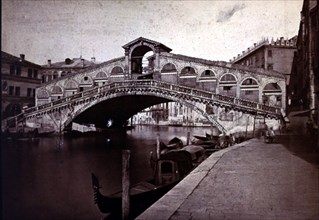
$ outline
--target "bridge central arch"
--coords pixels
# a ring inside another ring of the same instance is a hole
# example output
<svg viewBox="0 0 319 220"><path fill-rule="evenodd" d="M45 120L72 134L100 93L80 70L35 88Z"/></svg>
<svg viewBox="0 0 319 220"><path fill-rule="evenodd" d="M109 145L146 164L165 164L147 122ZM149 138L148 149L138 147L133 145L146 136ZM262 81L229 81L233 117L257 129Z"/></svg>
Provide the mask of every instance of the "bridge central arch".
<svg viewBox="0 0 319 220"><path fill-rule="evenodd" d="M113 122L112 127L119 128L126 124L126 121L134 115L148 107L158 104L164 103L172 101L166 98L147 95L134 95L124 94L120 93L111 98L107 98L104 100L99 102L92 105L88 105L83 108L78 110L74 113L73 117L65 122L65 126L69 126L72 121L77 123L84 124L95 124L96 127L104 128L109 127L107 124L110 119Z"/></svg>
<svg viewBox="0 0 319 220"><path fill-rule="evenodd" d="M181 96L174 96L156 91L147 91L147 89L141 89L144 91L127 92L129 91L116 91L116 93L108 96L95 102L90 102L74 111L61 125L60 129L62 130L67 127L71 126L72 122L83 124L95 124L96 127L105 128L109 126L107 124L110 119L113 122L112 127L119 128L126 124L127 120L144 109L158 104L170 102L177 102L200 114L209 121L221 131L225 131L225 129L202 108L207 105L200 107L199 103L186 99Z"/></svg>

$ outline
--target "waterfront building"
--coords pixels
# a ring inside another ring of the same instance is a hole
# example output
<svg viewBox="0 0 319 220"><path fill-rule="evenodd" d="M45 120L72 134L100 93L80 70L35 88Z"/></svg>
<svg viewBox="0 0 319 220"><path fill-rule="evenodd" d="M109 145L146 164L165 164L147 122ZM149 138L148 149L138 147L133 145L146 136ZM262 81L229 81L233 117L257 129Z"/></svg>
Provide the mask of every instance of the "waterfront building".
<svg viewBox="0 0 319 220"><path fill-rule="evenodd" d="M294 57L290 83L287 91L288 95L288 110L290 111L315 109L318 105L319 63L319 22L318 0L304 0L303 7L301 13L301 18L297 42L297 50ZM316 121L318 117L318 109L309 116Z"/></svg>
<svg viewBox="0 0 319 220"><path fill-rule="evenodd" d="M41 83L41 77L40 73L41 69L41 66L26 60L24 54L20 54L20 57L17 57L8 53L1 51L1 115L2 119L12 116L16 115L22 112L23 107L30 107L35 105L35 91L37 87L40 87Z"/></svg>
<svg viewBox="0 0 319 220"><path fill-rule="evenodd" d="M78 73L81 71L88 69L88 68L96 65L96 61L94 56L93 58L92 56L91 61L86 60L81 57L79 58L72 58L74 59L66 58L64 61L52 63L53 62L49 59L46 65L42 65L42 69L41 73L42 77L42 83L46 83L56 79L64 76Z"/></svg>
<svg viewBox="0 0 319 220"><path fill-rule="evenodd" d="M243 51L231 60L229 61L232 63L244 65L252 67L263 68L263 69L272 70L282 73L286 78L286 82L288 85L290 78L291 68L293 60L294 54L297 48L296 49L297 36L295 36L290 39L285 39L282 37L276 40L272 39L264 39Z"/></svg>

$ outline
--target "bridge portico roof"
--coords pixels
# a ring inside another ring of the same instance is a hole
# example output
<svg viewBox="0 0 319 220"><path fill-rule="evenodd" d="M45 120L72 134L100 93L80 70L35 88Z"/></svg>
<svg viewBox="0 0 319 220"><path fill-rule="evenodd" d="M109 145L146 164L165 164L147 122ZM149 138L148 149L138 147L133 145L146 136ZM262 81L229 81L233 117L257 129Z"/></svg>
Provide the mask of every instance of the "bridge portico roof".
<svg viewBox="0 0 319 220"><path fill-rule="evenodd" d="M164 52L168 52L172 51L172 49L159 42L148 39L143 37L140 37L122 46L122 48L127 49L128 49L133 46L140 43L142 40L142 42L146 42L153 45L158 47Z"/></svg>

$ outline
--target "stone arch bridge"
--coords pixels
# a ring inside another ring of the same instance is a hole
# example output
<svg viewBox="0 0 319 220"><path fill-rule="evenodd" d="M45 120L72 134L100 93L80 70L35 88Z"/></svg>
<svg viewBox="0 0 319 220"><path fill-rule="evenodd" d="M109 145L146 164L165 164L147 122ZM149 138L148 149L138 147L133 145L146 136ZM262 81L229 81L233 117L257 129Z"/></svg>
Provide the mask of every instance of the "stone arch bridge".
<svg viewBox="0 0 319 220"><path fill-rule="evenodd" d="M219 116L221 112L234 111L280 119L285 109L286 98L286 85L284 76L277 72L260 69L253 69L239 65L216 61L212 61L170 53L171 49L161 43L141 37L123 46L125 56L107 61L77 74L68 75L54 80L42 86L36 90L36 106L26 109L23 113L4 122L6 127L15 126L20 123L24 125L31 124L50 125L57 131L61 131L73 121L84 123L94 123L98 126L105 126L107 121L112 119L114 126L122 126L131 116L147 107L164 102L176 101L196 111L202 115L221 131L227 132L227 128L223 124ZM143 56L150 51L152 55L148 57L148 66L143 66ZM209 107L215 107L214 113L206 111Z"/></svg>

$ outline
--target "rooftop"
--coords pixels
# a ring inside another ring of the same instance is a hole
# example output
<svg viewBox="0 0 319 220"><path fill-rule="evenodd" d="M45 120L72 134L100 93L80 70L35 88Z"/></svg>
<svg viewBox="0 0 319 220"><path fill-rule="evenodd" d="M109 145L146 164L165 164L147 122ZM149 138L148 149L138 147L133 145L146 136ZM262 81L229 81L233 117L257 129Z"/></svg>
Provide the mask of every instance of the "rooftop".
<svg viewBox="0 0 319 220"><path fill-rule="evenodd" d="M74 59L66 58L64 61L52 63L51 60L48 60L48 63L44 65L41 66L44 68L85 68L91 66L98 65L93 61L89 61L80 57L81 58L72 58ZM93 57L92 59L94 59Z"/></svg>
<svg viewBox="0 0 319 220"><path fill-rule="evenodd" d="M237 57L233 57L229 62L234 63L248 55L260 48L264 46L280 47L289 48L296 48L297 40L297 35L289 39L284 39L284 37L278 38L280 39L274 40L273 37L270 41L268 38L265 38L260 41L256 43L255 42L253 46L247 48L247 50L243 51L242 52L242 53L237 55Z"/></svg>
<svg viewBox="0 0 319 220"><path fill-rule="evenodd" d="M1 62L3 63L5 62L19 64L25 66L33 66L39 68L41 68L41 66L39 65L26 60L25 61L25 56L24 54L20 54L20 57L16 57L16 56L10 54L3 51L1 51Z"/></svg>

